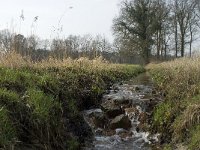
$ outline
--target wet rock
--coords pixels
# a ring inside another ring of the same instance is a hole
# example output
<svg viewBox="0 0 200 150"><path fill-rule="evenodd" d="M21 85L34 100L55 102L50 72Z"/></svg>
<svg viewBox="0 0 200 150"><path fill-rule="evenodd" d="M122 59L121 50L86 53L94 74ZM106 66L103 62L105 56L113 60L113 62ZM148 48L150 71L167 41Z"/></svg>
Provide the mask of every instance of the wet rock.
<svg viewBox="0 0 200 150"><path fill-rule="evenodd" d="M118 135L122 133L127 133L128 131L122 128L119 128L115 129L116 134Z"/></svg>
<svg viewBox="0 0 200 150"><path fill-rule="evenodd" d="M147 121L147 117L148 117L146 113L145 112L141 112L139 115L138 121L139 119L140 123L145 123Z"/></svg>
<svg viewBox="0 0 200 150"><path fill-rule="evenodd" d="M108 101L110 101L117 105L124 104L129 104L132 98L129 93L128 95L126 92L121 92L123 91L116 93L112 93L103 97L103 101L104 103Z"/></svg>
<svg viewBox="0 0 200 150"><path fill-rule="evenodd" d="M107 101L102 104L101 105L102 110L103 110L108 117L109 118L113 118L123 113L122 108L121 110L120 106L115 104L114 101L110 100L111 101Z"/></svg>
<svg viewBox="0 0 200 150"><path fill-rule="evenodd" d="M110 130L106 129L108 130L104 130L103 133L104 136L112 136L116 134L115 130Z"/></svg>
<svg viewBox="0 0 200 150"><path fill-rule="evenodd" d="M139 86L135 86L134 90L137 91L141 90L140 89Z"/></svg>
<svg viewBox="0 0 200 150"><path fill-rule="evenodd" d="M102 110L97 108L98 109L92 109L84 111L84 113L88 116L92 115L94 113L102 113L103 111Z"/></svg>
<svg viewBox="0 0 200 150"><path fill-rule="evenodd" d="M133 133L130 131L128 131L122 128L118 128L115 130L117 135L119 135L119 137L123 138L132 137Z"/></svg>
<svg viewBox="0 0 200 150"><path fill-rule="evenodd" d="M125 113L128 115L134 113L135 114L139 114L139 112L137 108L136 107L133 107L129 108L125 108Z"/></svg>
<svg viewBox="0 0 200 150"><path fill-rule="evenodd" d="M103 131L103 129L99 128L95 130L95 134L98 135L102 135Z"/></svg>
<svg viewBox="0 0 200 150"><path fill-rule="evenodd" d="M121 106L120 106L123 112L125 112L125 109L132 107L131 103L129 104L121 104Z"/></svg>
<svg viewBox="0 0 200 150"><path fill-rule="evenodd" d="M129 118L129 119L133 120L131 119L136 119L136 118L139 114L139 112L137 108L133 107L129 108L126 108L124 109L125 113Z"/></svg>
<svg viewBox="0 0 200 150"><path fill-rule="evenodd" d="M125 105L130 103L130 100L125 98L121 98L123 99L113 99L113 101L116 105L120 105L125 104Z"/></svg>
<svg viewBox="0 0 200 150"><path fill-rule="evenodd" d="M119 85L115 84L115 86L114 84L112 88L114 91L118 91L119 89Z"/></svg>
<svg viewBox="0 0 200 150"><path fill-rule="evenodd" d="M96 128L97 127L104 128L107 123L107 120L104 114L102 113L100 114L94 114L93 118L93 122Z"/></svg>
<svg viewBox="0 0 200 150"><path fill-rule="evenodd" d="M90 125L91 125L95 128L104 128L104 127L107 123L108 121L104 113L101 109L93 109L86 112L86 113L88 117L88 119L87 119Z"/></svg>
<svg viewBox="0 0 200 150"><path fill-rule="evenodd" d="M128 117L127 115L126 117L123 113L122 115L120 115L116 117L111 121L110 126L111 129L121 128L128 129L131 127L131 122Z"/></svg>
<svg viewBox="0 0 200 150"><path fill-rule="evenodd" d="M142 109L142 102L141 104L136 106L136 108L139 112L139 113L143 112Z"/></svg>
<svg viewBox="0 0 200 150"><path fill-rule="evenodd" d="M136 126L136 131L139 132L145 132L149 130L149 125L146 123L139 123L137 127Z"/></svg>
<svg viewBox="0 0 200 150"><path fill-rule="evenodd" d="M119 134L120 137L125 139L128 138L132 137L133 133L131 132L124 132Z"/></svg>

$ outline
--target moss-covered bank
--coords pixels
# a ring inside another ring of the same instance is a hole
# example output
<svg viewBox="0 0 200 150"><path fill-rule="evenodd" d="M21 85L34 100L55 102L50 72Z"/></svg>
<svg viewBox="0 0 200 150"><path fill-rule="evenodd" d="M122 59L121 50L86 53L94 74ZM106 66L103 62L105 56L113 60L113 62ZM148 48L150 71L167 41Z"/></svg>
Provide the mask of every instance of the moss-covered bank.
<svg viewBox="0 0 200 150"><path fill-rule="evenodd" d="M11 149L15 146L15 149L26 149L30 148L35 149L64 149L62 150L71 149L79 149L87 137L88 139L92 134L90 129L84 121L82 116L80 113L82 110L98 104L101 96L104 92L112 83L131 78L144 71L143 67L131 65L115 65L104 62L96 62L88 60L86 63L81 61L74 62L69 65L61 65L49 64L49 62L39 64L16 66L3 65L0 68L0 142L0 148L7 149Z"/></svg>
<svg viewBox="0 0 200 150"><path fill-rule="evenodd" d="M159 64L150 65L147 67L159 89L165 96L165 101L157 106L154 110L152 121L153 124L152 131L162 133L162 143L167 144L166 149L177 149L175 146L179 143L183 143L187 148L191 150L195 150L200 149L200 127L199 129L200 119L200 63L200 58L184 58L173 61Z"/></svg>

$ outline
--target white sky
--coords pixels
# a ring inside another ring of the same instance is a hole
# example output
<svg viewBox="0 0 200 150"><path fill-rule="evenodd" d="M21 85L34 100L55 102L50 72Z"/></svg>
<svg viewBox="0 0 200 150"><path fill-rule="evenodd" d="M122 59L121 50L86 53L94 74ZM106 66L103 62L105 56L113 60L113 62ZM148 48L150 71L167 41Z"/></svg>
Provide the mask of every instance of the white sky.
<svg viewBox="0 0 200 150"><path fill-rule="evenodd" d="M61 34L59 34L61 37L70 35L71 34L79 35L90 34L94 35L101 34L108 38L112 41L112 32L111 28L113 19L118 13L119 9L118 5L121 0L1 0L0 11L0 30L7 28L14 32L18 32L22 33L26 36L30 35L32 29L35 34L42 38L51 38L57 35L57 31L53 31L59 27L63 26L63 30ZM37 21L31 29L31 27L35 16L39 16ZM24 21L22 21L20 26L20 16L23 9ZM59 23L60 18L61 19L60 26ZM74 9L70 9L71 6Z"/></svg>

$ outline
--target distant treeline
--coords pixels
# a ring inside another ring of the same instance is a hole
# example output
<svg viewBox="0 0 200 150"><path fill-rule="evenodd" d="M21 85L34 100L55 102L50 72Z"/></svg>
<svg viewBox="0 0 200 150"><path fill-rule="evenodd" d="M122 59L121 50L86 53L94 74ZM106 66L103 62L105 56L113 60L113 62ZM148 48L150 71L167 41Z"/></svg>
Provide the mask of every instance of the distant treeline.
<svg viewBox="0 0 200 150"><path fill-rule="evenodd" d="M118 16L113 19L113 33L115 38L112 44L104 36L98 35L95 37L88 35L81 36L71 35L65 38L59 38L59 37L49 40L42 40L33 34L27 38L23 35L9 32L9 30L0 30L0 49L2 53L11 51L15 51L19 53L23 56L30 56L33 61L39 61L47 58L50 56L62 59L66 57L70 57L74 59L81 57L87 57L90 59L101 56L108 61L115 63L138 63L146 64L153 60L163 61L179 57L183 57L188 54L191 56L194 51L192 50L193 44L199 37L200 30L200 4L199 0L176 0L172 1L158 0L123 0L120 4L120 12Z"/></svg>
<svg viewBox="0 0 200 150"><path fill-rule="evenodd" d="M119 50L104 37L100 35L93 37L90 35L79 36L71 35L66 38L61 38L63 39L56 38L52 40L42 40L38 37L34 35L27 37L23 35L19 34L12 34L7 30L0 30L0 49L2 54L7 52L14 51L22 55L22 56L26 56L30 57L34 61L40 61L52 57L56 58L61 59L68 57L75 59L82 57L88 57L89 59L93 59L100 56L109 61L113 63L127 63L133 64L143 63L139 55L129 55L121 53Z"/></svg>

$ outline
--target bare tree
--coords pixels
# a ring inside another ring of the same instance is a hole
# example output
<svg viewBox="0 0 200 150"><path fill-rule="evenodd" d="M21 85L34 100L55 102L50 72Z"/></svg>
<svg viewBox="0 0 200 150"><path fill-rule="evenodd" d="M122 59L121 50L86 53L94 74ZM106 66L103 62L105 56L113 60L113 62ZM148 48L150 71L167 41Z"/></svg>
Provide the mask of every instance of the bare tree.
<svg viewBox="0 0 200 150"><path fill-rule="evenodd" d="M8 52L12 50L12 46L13 36L9 31L10 30L4 29L6 30L1 30L0 33L0 43L1 51L6 52Z"/></svg>
<svg viewBox="0 0 200 150"><path fill-rule="evenodd" d="M167 39L166 39L169 33L168 31L170 27L169 26L169 13L170 11L165 2L166 1L160 0L156 0L154 1L153 2L154 6L153 7L155 10L155 15L156 13L154 20L154 27L156 31L155 34L155 42L157 54L157 59L160 59L160 56L163 56L163 52L166 58L167 51L166 53L167 42Z"/></svg>
<svg viewBox="0 0 200 150"><path fill-rule="evenodd" d="M185 53L185 46L187 43L186 41L187 35L191 30L190 29L194 28L195 24L193 20L194 20L195 16L196 16L194 12L196 7L197 7L197 4L195 0L175 0L174 3L174 9L175 24L176 25L175 28L176 29L175 33L176 51L177 54L177 30L179 30L180 36L180 45L181 57L183 57ZM191 35L193 36L192 33ZM191 39L192 41L192 38Z"/></svg>

